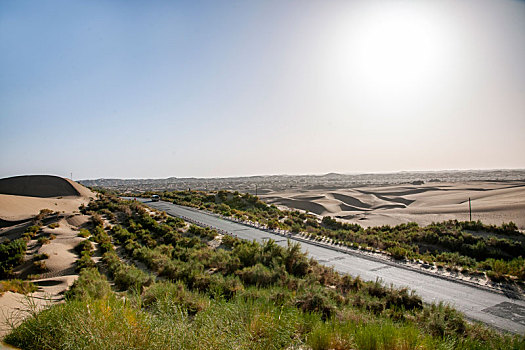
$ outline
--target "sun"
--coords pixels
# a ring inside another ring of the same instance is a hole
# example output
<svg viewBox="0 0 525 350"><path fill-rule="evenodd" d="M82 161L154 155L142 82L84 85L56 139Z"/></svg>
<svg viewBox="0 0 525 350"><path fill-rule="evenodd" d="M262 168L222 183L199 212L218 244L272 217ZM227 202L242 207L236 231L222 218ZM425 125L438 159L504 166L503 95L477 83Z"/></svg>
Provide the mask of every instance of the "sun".
<svg viewBox="0 0 525 350"><path fill-rule="evenodd" d="M384 5L372 9L359 19L358 23L354 23L347 41L347 65L351 74L350 78L359 83L362 90L367 93L376 95L380 94L392 98L413 98L425 93L429 93L438 86L447 73L447 64L450 53L447 30L437 15L424 11L420 8L401 7L392 7L388 6Z"/></svg>

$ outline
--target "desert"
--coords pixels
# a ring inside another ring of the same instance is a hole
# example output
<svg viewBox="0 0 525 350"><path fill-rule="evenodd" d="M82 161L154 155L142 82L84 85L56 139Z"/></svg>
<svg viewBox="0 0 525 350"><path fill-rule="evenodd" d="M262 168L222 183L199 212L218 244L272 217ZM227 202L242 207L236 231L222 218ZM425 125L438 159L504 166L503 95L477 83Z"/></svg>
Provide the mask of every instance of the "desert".
<svg viewBox="0 0 525 350"><path fill-rule="evenodd" d="M317 189L306 190L294 189L286 191L271 190L260 195L261 199L267 203L288 208L302 210L321 216L329 216L347 222L356 223L365 227L387 225L396 225L409 222L415 222L421 225L427 225L433 222L452 220L467 221L471 220L469 208L469 197L471 201L472 220L479 220L487 224L501 225L513 221L521 230L525 230L525 181L473 181L468 182L429 183L413 185L407 184L376 186L363 186L351 188Z"/></svg>
<svg viewBox="0 0 525 350"><path fill-rule="evenodd" d="M29 344L48 344L52 348L64 348L63 341L76 343L75 347L108 348L117 340L119 348L127 347L130 340L139 347L183 344L187 348L199 348L204 341L224 350L230 346L230 336L224 339L223 327L248 349L255 333L264 349L280 344L308 344L308 348L317 348L309 330L302 331L313 319L317 327L334 326L346 315L363 321L347 321L348 333L338 335L348 346L361 338L360 331L373 332L382 337L389 333L401 344L407 336L392 323L399 311L417 321L402 321L418 336L412 341L424 348L432 348L429 342L442 342L441 333L454 337L467 337L474 342L489 341L497 347L509 348L523 341L520 336L506 335L469 321L451 306L436 302L426 291L422 297L407 289L407 278L423 279L438 278L436 285L451 283L452 295L463 288L487 297L482 308L492 308L477 319L497 329L519 334L523 326L520 322L522 302L507 295L521 293L519 287L521 270L512 267L520 258L505 263L506 272L487 271L517 289L508 289L504 283L493 284L478 268L492 268L470 259L470 267L464 267L461 280L452 273L443 274L443 264L420 272L407 260L404 264L402 276L400 285L387 285L369 275L388 268L391 275L400 274L400 262L370 246L358 253L348 241L355 227L346 225L341 217L358 208L367 214L374 211L406 209L417 202L422 207L434 206L439 210L462 197L465 191L492 192L490 198L514 198L513 188L521 189L522 185L439 184L431 186L419 183L382 186L363 186L342 190L268 191L262 196L269 204L250 194L233 191L186 191L135 193L135 197L125 199L122 192L93 191L67 179L45 176L25 176L0 180L4 203L0 212L2 223L0 234L2 251L12 249L14 243L23 244L23 257L8 270L12 256L3 256L2 271L10 278L1 281L4 292L0 297L2 334L8 343L24 348ZM432 230L446 229L446 234L491 243L482 236L494 229L510 240L495 240L511 258L521 237L515 226L493 227L478 224L482 237L466 236L461 227L469 222L437 224ZM335 269L329 261L343 263L352 256L360 256L357 277ZM178 203L191 216L210 218L218 221L218 227L176 214L167 214L168 204L176 208ZM286 326L289 330L281 340L263 332L269 322L271 328ZM320 259L311 258L301 245L322 247ZM418 230L422 236L431 231L405 224L400 230ZM517 308L518 321L508 316L503 307ZM446 198L422 197L427 192L447 192ZM488 338L480 340L466 332L483 332ZM231 231L218 228L228 222L239 227ZM444 329L430 315L445 319ZM473 311L467 307L466 314L476 316L481 304ZM242 233L251 231L257 236L253 241ZM164 201L149 202L154 193ZM459 271L452 261L446 271ZM231 311L245 316L231 320ZM324 235L339 234L339 242ZM279 231L267 231L270 222L276 227ZM275 239L267 239L271 232L278 233ZM359 234L373 233L359 229ZM479 202L486 197L473 197ZM335 333L325 335L332 340ZM258 324L263 317L266 325ZM119 334L114 333L118 323Z"/></svg>
<svg viewBox="0 0 525 350"><path fill-rule="evenodd" d="M0 1L0 350L106 350L178 349L183 350L525 350L525 0L451 0L149 1Z"/></svg>

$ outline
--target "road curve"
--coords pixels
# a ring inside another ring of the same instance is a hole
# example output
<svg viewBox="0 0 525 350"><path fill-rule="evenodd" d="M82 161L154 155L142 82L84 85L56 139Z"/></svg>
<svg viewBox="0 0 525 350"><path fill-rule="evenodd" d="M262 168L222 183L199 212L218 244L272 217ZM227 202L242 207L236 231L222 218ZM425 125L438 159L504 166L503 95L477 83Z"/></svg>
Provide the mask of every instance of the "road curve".
<svg viewBox="0 0 525 350"><path fill-rule="evenodd" d="M525 333L525 301L513 299L505 295L472 286L406 269L362 256L347 253L307 242L300 241L302 248L310 256L327 266L333 266L335 270L355 276L359 276L364 280L374 281L379 278L388 285L392 283L396 287L407 287L415 291L426 303L435 303L444 302L449 304L465 314L470 319L482 322L499 329L522 335ZM159 210L164 211L173 216L180 217L200 225L214 228L247 240L254 240L261 242L267 239L274 239L278 245L287 246L287 238L270 232L227 220L212 214L162 201L154 202L143 200L145 204Z"/></svg>

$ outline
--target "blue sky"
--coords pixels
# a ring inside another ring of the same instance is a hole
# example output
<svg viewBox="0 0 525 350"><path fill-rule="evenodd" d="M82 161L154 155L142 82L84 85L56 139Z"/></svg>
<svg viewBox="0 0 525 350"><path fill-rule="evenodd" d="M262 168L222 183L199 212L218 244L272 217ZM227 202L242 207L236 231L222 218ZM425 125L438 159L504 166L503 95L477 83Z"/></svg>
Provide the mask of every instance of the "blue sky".
<svg viewBox="0 0 525 350"><path fill-rule="evenodd" d="M498 168L525 168L525 127L525 2L503 1L207 1L0 1L0 177L25 174L55 174L80 179L104 177L204 177L266 174Z"/></svg>

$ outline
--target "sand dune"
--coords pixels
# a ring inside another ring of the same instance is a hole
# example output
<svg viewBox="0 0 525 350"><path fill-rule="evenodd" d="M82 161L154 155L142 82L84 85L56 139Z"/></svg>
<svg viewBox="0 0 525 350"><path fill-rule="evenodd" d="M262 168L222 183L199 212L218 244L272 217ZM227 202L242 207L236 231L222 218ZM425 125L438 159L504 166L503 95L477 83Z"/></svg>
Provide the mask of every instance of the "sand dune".
<svg viewBox="0 0 525 350"><path fill-rule="evenodd" d="M6 292L0 299L0 337L8 331L4 321L11 319L18 322L27 316L27 312L31 303L39 308L44 306L48 303L60 301L63 297L63 293L74 281L78 277L75 271L75 263L78 257L73 248L85 238L78 237L78 229L87 225L90 217L83 215L77 214L80 205L88 203L95 195L88 189L72 181L52 176L21 176L7 179L0 179L0 218L3 226L0 230L0 240L19 238L28 226L32 225L32 221L18 222L34 217L43 209L61 212L59 219L55 216L45 221L58 221L58 228L43 227L38 236L55 237L46 244L39 244L36 237L29 241L25 262L14 269L14 273L21 278L26 278L31 274L40 273L39 279L32 281L38 286L38 290L31 294L32 302L28 303L27 297L16 293ZM47 258L43 260L47 269L43 272L36 272L32 259L35 254L47 254Z"/></svg>
<svg viewBox="0 0 525 350"><path fill-rule="evenodd" d="M39 254L46 253L49 257L46 261L46 266L49 271L41 275L43 278L47 278L75 274L75 262L77 258L77 255L74 251L75 246L79 244L85 238L78 237L78 230L67 223L66 219L59 220L59 228L52 229L44 227L43 232L47 234L52 234L57 237L48 244L42 245L38 251Z"/></svg>
<svg viewBox="0 0 525 350"><path fill-rule="evenodd" d="M67 179L55 176L45 175L27 175L25 176L17 176L8 178L0 179L0 193L14 195L46 198L64 196L87 196L91 195L85 187Z"/></svg>
<svg viewBox="0 0 525 350"><path fill-rule="evenodd" d="M368 203L363 202L360 200L354 197L340 193L336 192L331 192L326 195L329 199L331 195L331 197L342 202L346 205L353 207L361 208L365 209L366 208L371 208L372 205Z"/></svg>
<svg viewBox="0 0 525 350"><path fill-rule="evenodd" d="M76 211L81 204L87 204L91 198L95 198L95 194L85 187L70 180L54 176L36 175L31 176L22 176L0 179L0 219L6 221L14 221L25 220L38 214L41 209L49 209L53 211L66 212L66 213Z"/></svg>
<svg viewBox="0 0 525 350"><path fill-rule="evenodd" d="M515 222L520 229L525 229L525 182L521 181L482 182L475 182L408 185L375 186L325 190L291 191L271 191L260 196L263 201L283 207L304 210L322 216L330 216L365 226L383 225L387 224L392 225L414 221L424 225L432 222L452 219L465 220L469 219L468 199L471 198L473 220L481 220L488 224L498 224L511 221Z"/></svg>
<svg viewBox="0 0 525 350"><path fill-rule="evenodd" d="M0 219L7 221L16 221L28 219L38 214L41 209L49 209L53 211L66 212L72 212L78 209L81 204L87 204L90 200L84 197L62 198L44 198L10 195L0 194Z"/></svg>

